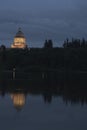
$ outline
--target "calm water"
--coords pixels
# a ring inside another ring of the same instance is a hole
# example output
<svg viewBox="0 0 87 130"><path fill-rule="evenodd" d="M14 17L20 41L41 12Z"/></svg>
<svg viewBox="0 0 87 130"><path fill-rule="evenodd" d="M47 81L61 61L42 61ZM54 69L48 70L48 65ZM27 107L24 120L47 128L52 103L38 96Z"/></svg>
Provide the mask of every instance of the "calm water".
<svg viewBox="0 0 87 130"><path fill-rule="evenodd" d="M0 83L0 126L1 130L52 130L87 130L87 91L86 86L87 88L87 83L86 75L82 76L76 76L71 75L70 79L66 77L64 80L65 74L63 78L57 78L56 75L53 81L51 77L46 80L32 80L34 81L28 80L29 81L23 80L2 80Z"/></svg>

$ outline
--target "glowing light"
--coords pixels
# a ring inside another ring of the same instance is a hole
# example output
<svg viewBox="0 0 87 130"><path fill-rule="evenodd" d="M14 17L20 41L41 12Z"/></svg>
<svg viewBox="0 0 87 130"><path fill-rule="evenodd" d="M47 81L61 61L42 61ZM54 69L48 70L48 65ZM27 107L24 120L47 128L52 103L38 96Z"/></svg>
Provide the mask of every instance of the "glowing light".
<svg viewBox="0 0 87 130"><path fill-rule="evenodd" d="M14 41L12 45L11 44L11 48L22 48L22 49L26 48L27 44L26 46L26 40L24 36L24 35L20 29L19 29L15 37L14 36Z"/></svg>
<svg viewBox="0 0 87 130"><path fill-rule="evenodd" d="M11 95L11 99L13 100L14 107L17 109L22 109L22 108L25 104L25 95L22 93L16 93Z"/></svg>

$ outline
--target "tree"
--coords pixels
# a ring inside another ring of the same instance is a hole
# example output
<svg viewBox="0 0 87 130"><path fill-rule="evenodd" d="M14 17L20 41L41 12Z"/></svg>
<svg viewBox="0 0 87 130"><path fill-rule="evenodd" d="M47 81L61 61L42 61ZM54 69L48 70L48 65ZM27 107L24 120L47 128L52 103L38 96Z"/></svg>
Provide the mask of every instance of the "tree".
<svg viewBox="0 0 87 130"><path fill-rule="evenodd" d="M6 59L6 49L5 45L1 45L0 50L2 51L2 55L1 55L3 63Z"/></svg>
<svg viewBox="0 0 87 130"><path fill-rule="evenodd" d="M44 47L45 48L53 48L53 44L52 40L45 40Z"/></svg>
<svg viewBox="0 0 87 130"><path fill-rule="evenodd" d="M53 48L53 44L52 40L48 40L48 46L49 48Z"/></svg>
<svg viewBox="0 0 87 130"><path fill-rule="evenodd" d="M47 48L48 41L46 40L45 39L44 48Z"/></svg>
<svg viewBox="0 0 87 130"><path fill-rule="evenodd" d="M0 49L1 51L5 51L6 49L5 45L1 45Z"/></svg>

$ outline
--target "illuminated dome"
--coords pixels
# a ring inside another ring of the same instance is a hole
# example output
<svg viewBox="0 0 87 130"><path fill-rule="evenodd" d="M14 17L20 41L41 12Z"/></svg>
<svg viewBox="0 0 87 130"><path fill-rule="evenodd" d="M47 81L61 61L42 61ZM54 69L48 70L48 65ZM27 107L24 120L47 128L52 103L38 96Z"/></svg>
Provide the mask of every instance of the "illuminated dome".
<svg viewBox="0 0 87 130"><path fill-rule="evenodd" d="M17 33L16 34L14 38L14 41L12 45L11 44L11 48L19 48L23 49L26 48L27 44L26 46L26 39L22 31L21 32L21 28L19 28Z"/></svg>
<svg viewBox="0 0 87 130"><path fill-rule="evenodd" d="M25 104L25 95L22 93L14 93L16 94L12 94L11 97L13 101L14 106L17 110L21 110Z"/></svg>
<svg viewBox="0 0 87 130"><path fill-rule="evenodd" d="M24 34L21 30L21 28L19 28L18 32L16 34L15 38L20 38L18 37L25 38Z"/></svg>

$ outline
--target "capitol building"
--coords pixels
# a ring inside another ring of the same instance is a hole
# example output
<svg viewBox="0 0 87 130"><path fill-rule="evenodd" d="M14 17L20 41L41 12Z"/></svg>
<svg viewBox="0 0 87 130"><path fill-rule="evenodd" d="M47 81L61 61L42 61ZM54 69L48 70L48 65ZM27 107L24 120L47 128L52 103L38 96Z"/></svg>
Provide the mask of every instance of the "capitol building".
<svg viewBox="0 0 87 130"><path fill-rule="evenodd" d="M18 31L15 36L14 39L13 43L11 44L11 48L16 48L25 49L27 47L26 40L26 39L23 32L22 33L21 28L19 28Z"/></svg>

